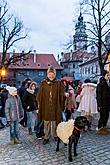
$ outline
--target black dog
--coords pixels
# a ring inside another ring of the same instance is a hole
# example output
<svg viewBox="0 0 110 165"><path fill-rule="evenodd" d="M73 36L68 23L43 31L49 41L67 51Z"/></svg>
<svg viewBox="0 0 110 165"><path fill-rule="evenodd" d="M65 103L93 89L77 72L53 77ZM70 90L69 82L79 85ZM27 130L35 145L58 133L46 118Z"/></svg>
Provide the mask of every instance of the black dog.
<svg viewBox="0 0 110 165"><path fill-rule="evenodd" d="M71 136L69 138L69 144L68 157L69 161L72 161L72 145L74 141L74 156L77 156L77 151L76 150L78 141L80 137L80 132L84 129L87 124L88 127L88 123L89 123L86 117L82 116L80 116L76 118L74 124L74 129ZM57 145L56 151L59 151L59 147L60 139L58 136Z"/></svg>

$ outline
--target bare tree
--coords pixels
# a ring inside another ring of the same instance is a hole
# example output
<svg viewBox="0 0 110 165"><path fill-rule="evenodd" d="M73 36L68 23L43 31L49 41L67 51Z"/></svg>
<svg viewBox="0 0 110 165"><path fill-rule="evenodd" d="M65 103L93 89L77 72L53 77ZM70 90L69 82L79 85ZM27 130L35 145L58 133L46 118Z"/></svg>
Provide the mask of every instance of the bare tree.
<svg viewBox="0 0 110 165"><path fill-rule="evenodd" d="M5 66L5 68L9 68L8 67L11 63L16 64L21 58L22 57L30 53L30 50L28 53L24 53L24 52L15 56L14 53L11 57L10 56L8 60L7 57L7 51L12 47L14 47L17 42L21 40L26 39L27 35L27 33L23 25L23 22L13 15L12 14L10 15L7 13L9 12L7 3L3 1L3 2L0 9L0 31L1 35L0 39L2 48L2 56L0 64L1 68L3 66Z"/></svg>
<svg viewBox="0 0 110 165"><path fill-rule="evenodd" d="M83 15L84 14L86 14L86 19L87 17L89 21L86 22L87 28L89 34L88 35L88 41L94 43L96 47L97 45L99 63L100 69L100 71L101 75L107 62L108 56L110 52L110 46L106 45L105 41L105 37L110 31L110 12L109 8L110 4L110 0L82 0ZM104 48L104 52L103 50Z"/></svg>

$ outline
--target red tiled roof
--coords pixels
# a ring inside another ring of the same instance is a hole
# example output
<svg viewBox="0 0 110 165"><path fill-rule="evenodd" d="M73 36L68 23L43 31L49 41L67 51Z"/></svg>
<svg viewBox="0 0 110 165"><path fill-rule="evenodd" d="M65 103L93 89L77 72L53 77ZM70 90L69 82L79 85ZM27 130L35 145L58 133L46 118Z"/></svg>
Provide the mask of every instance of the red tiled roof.
<svg viewBox="0 0 110 165"><path fill-rule="evenodd" d="M34 54L33 54L29 53L31 54L26 55L27 59L23 60L17 62L17 65L10 65L9 68L12 69L48 69L48 67L52 65L55 69L63 69L56 60L53 54L35 54L36 60L36 62L34 62ZM9 59L9 53L7 53L7 59ZM17 53L14 54L15 56L19 54Z"/></svg>
<svg viewBox="0 0 110 165"><path fill-rule="evenodd" d="M88 57L93 56L93 53L83 52L72 52L72 58L76 60L81 59L84 57ZM64 59L66 60L70 60L71 54L71 52L67 53L64 53Z"/></svg>

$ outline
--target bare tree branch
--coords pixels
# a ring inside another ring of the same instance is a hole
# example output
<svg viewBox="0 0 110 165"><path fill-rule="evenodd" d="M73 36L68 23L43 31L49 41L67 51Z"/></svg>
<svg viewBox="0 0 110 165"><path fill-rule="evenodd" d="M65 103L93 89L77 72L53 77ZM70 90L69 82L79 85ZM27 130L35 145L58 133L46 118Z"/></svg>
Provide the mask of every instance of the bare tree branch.
<svg viewBox="0 0 110 165"><path fill-rule="evenodd" d="M31 51L28 51L28 53L25 53L21 54L15 58L15 56L10 57L8 61L7 62L6 54L7 56L7 52L13 45L14 47L14 44L21 40L27 39L26 38L28 35L25 31L23 24L24 23L15 16L11 14L12 15L8 15L8 11L9 11L7 7L7 3L6 2L0 7L4 10L1 11L3 11L2 16L0 19L1 23L1 38L0 38L2 42L2 50L3 48L2 58L1 65L6 65L7 68L11 63L19 61L23 56L24 59L24 56L28 54Z"/></svg>

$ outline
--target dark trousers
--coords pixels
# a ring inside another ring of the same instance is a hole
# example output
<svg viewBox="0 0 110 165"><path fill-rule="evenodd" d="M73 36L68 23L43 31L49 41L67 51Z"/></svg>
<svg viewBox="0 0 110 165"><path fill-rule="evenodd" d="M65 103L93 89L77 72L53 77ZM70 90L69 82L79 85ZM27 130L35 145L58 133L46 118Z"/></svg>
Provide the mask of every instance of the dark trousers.
<svg viewBox="0 0 110 165"><path fill-rule="evenodd" d="M65 111L66 121L68 121L71 117L71 113L69 109L67 107Z"/></svg>
<svg viewBox="0 0 110 165"><path fill-rule="evenodd" d="M103 108L101 108L100 113L100 117L98 123L98 128L99 130L102 126L103 128L106 127L108 121L109 115L109 108L107 107Z"/></svg>
<svg viewBox="0 0 110 165"><path fill-rule="evenodd" d="M36 135L40 135L43 136L44 134L44 122L43 121L39 121L38 119L38 122L36 126L35 127Z"/></svg>

